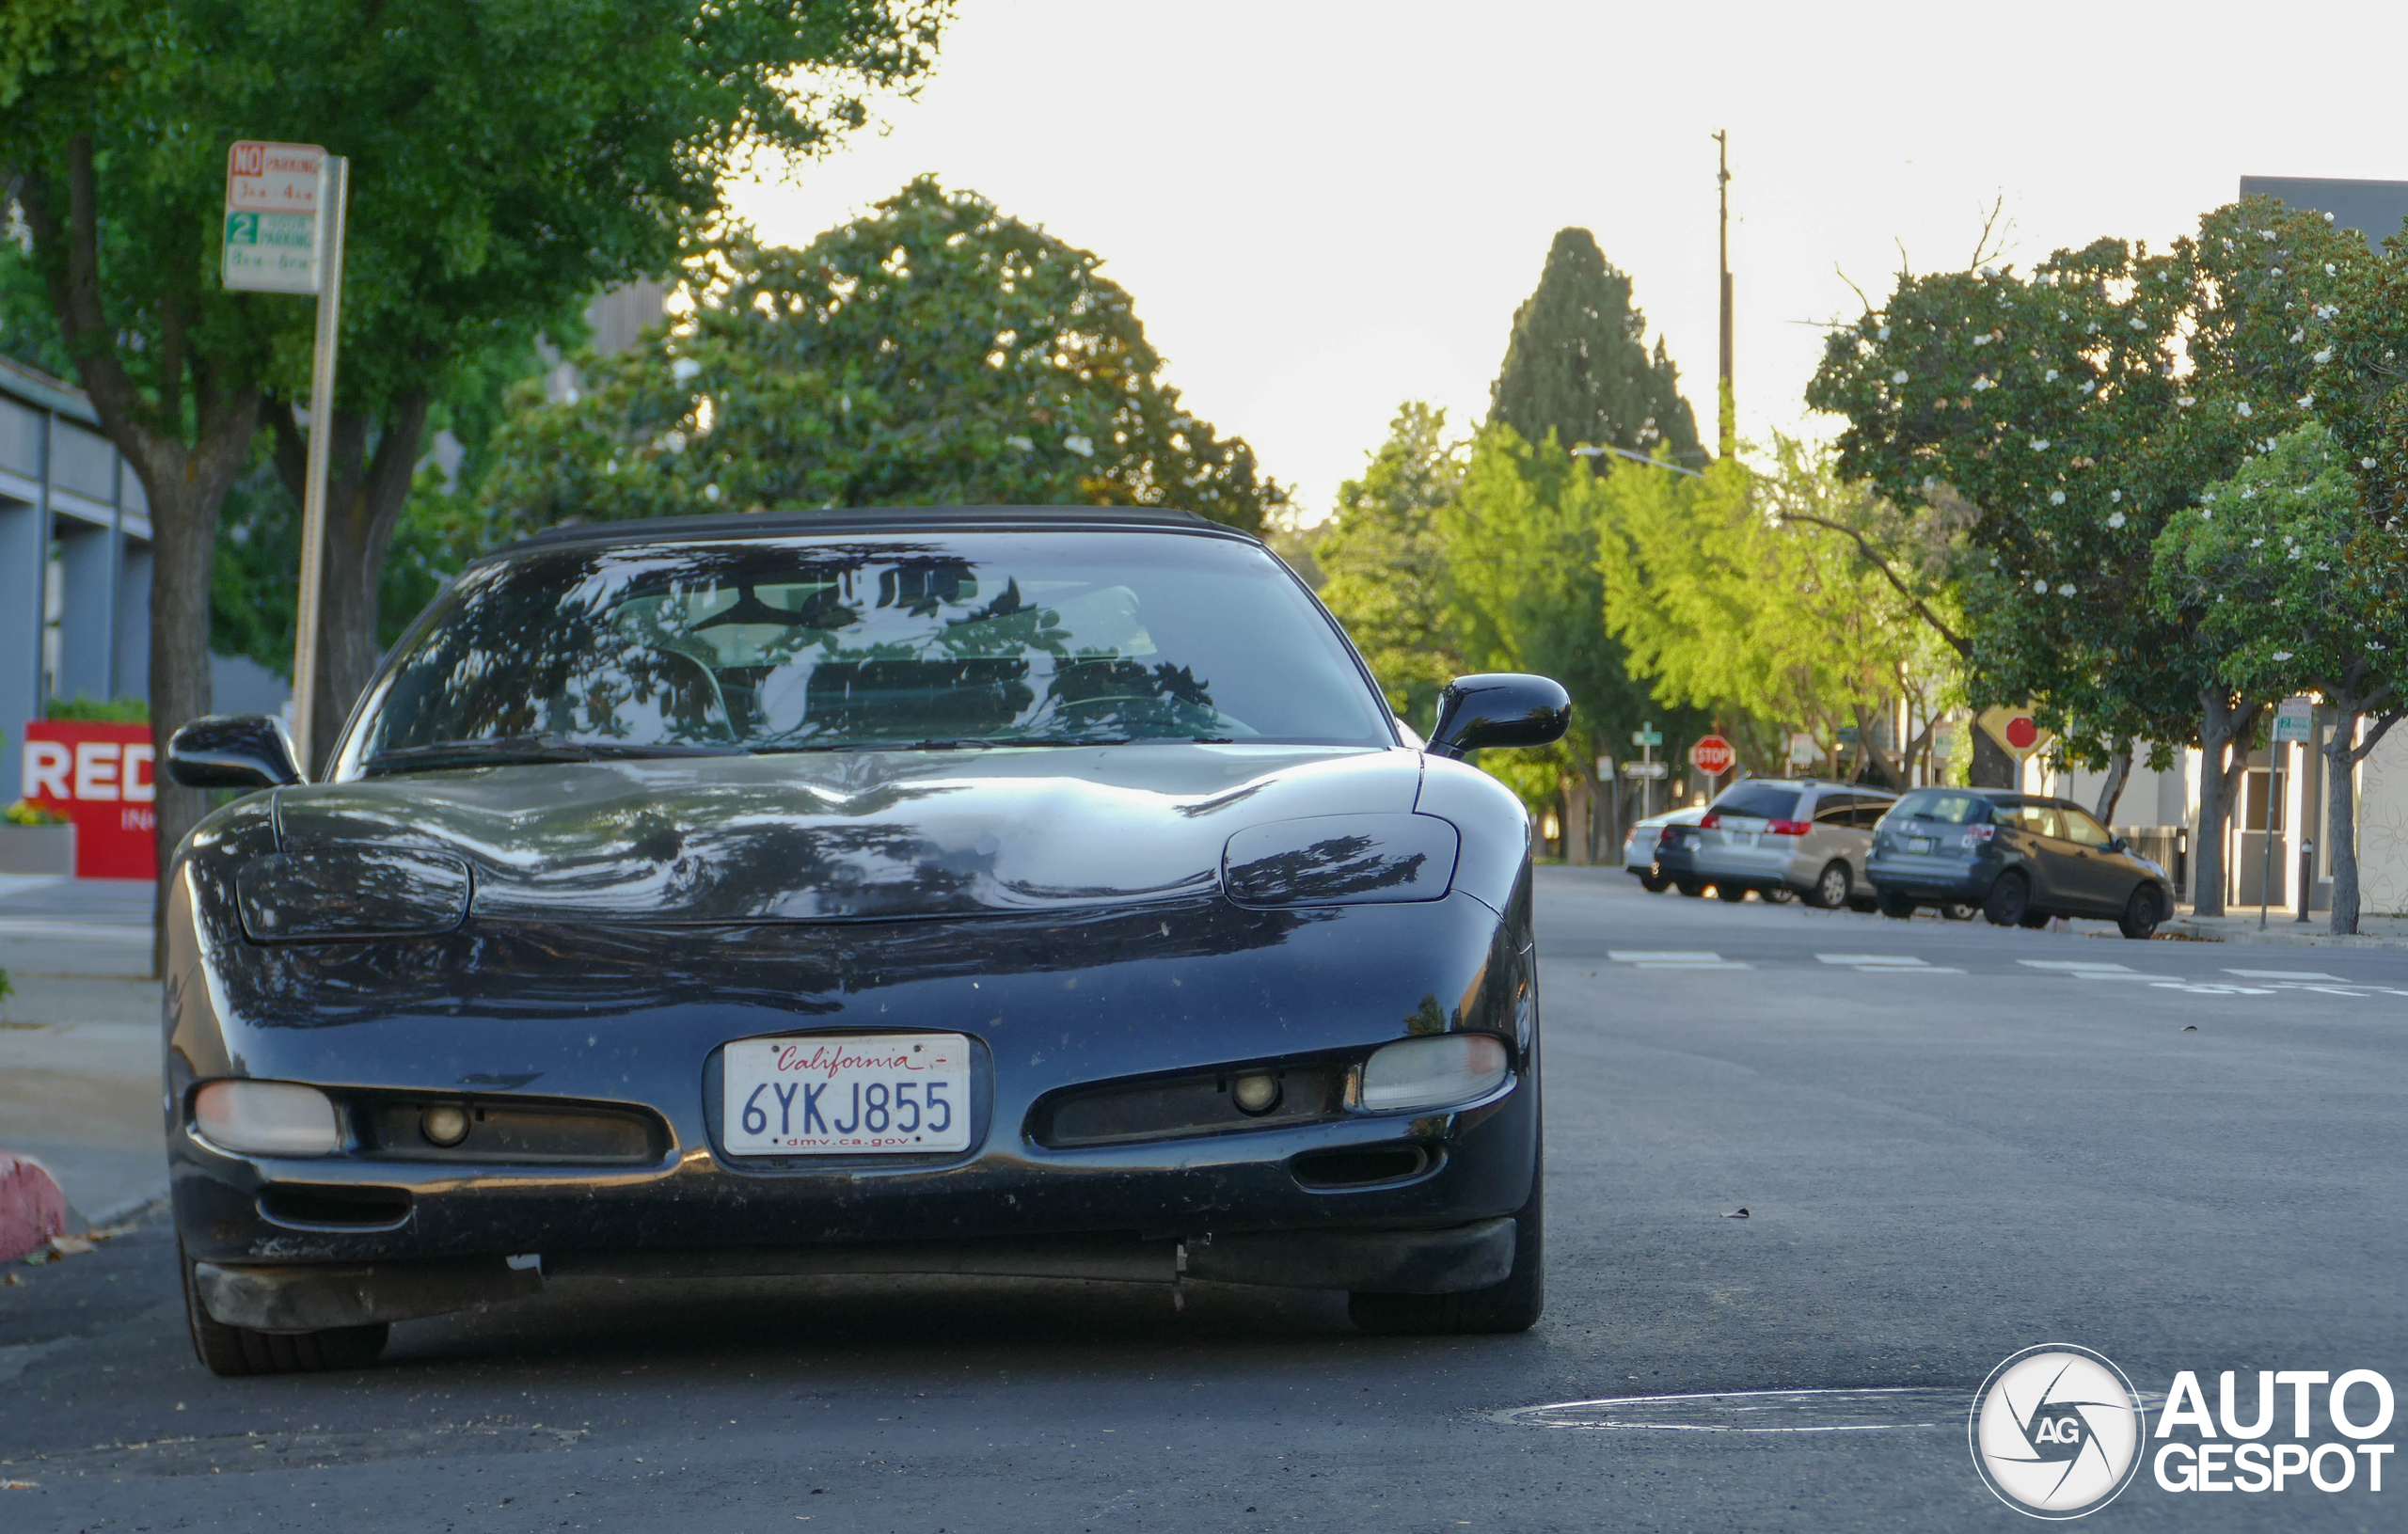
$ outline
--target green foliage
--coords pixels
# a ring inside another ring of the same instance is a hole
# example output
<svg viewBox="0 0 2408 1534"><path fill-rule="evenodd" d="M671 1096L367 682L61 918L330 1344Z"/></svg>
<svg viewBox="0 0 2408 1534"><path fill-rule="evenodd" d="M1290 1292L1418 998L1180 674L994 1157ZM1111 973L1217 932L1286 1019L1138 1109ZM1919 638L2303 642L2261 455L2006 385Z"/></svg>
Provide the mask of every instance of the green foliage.
<svg viewBox="0 0 2408 1534"><path fill-rule="evenodd" d="M1541 442L1552 431L1565 446L1611 446L1649 455L1662 448L1682 464L1702 460L1692 407L1680 396L1675 370L1659 338L1652 359L1644 346L1645 318L1632 304L1632 280L1607 261L1590 231L1568 227L1555 236L1537 290L1516 311L1504 364L1492 388L1491 421L1509 424L1528 442Z"/></svg>
<svg viewBox="0 0 2408 1534"><path fill-rule="evenodd" d="M52 699L45 707L45 717L51 720L134 723L147 723L150 717L147 700L136 697L96 699L79 693L72 699Z"/></svg>
<svg viewBox="0 0 2408 1534"><path fill-rule="evenodd" d="M1886 510L1865 485L1843 481L1829 457L1794 439L1777 438L1771 470L1759 476L1731 459L1718 460L1699 479L1624 461L1601 476L1607 536L1600 545L1605 626L1628 648L1631 671L1652 680L1658 701L1806 728L1836 754L1844 738L1854 737L1861 759L1872 753L1865 727L1901 695L1918 704L1928 721L1949 688L1949 654L1844 529L1875 529ZM1784 741L1760 743L1755 771L1779 770L1786 758Z"/></svg>
<svg viewBox="0 0 2408 1534"><path fill-rule="evenodd" d="M1313 545L1313 556L1326 577L1319 594L1354 639L1399 716L1425 734L1434 722L1437 698L1447 682L1467 670L1458 652L1448 549L1437 523L1440 510L1455 501L1463 487L1465 447L1445 441L1445 411L1411 401L1399 408L1386 441L1371 454L1361 478L1340 483L1333 521Z"/></svg>
<svg viewBox="0 0 2408 1534"><path fill-rule="evenodd" d="M2162 612L2150 584L2150 550L2168 519L2284 431L2311 418L2343 298L2371 258L2362 242L2321 218L2258 198L2206 214L2197 236L2159 256L2113 239L2051 256L2026 280L1998 270L1903 277L1885 308L1833 337L1807 401L1846 418L1840 466L1897 501L1957 520L1973 556L1957 585L1970 627L1972 693L1976 704L2038 701L2082 755L2100 756L2113 739L2193 739L2201 691L2221 685L2216 646L2196 644L2198 609Z"/></svg>
<svg viewBox="0 0 2408 1534"><path fill-rule="evenodd" d="M1594 781L1597 757L1621 754L1613 746L1653 711L1645 685L1634 680L1624 645L1608 631L1600 552L1608 484L1551 435L1533 445L1506 424L1482 428L1473 441L1459 497L1436 518L1450 577L1459 652L1470 671L1529 671L1554 677L1572 694L1575 720L1562 743L1548 751L1557 771Z"/></svg>
<svg viewBox="0 0 2408 1534"><path fill-rule="evenodd" d="M2195 611L2202 639L2216 651L2221 673L2242 691L2268 697L2311 688L2356 699L2369 691L2365 676L2395 677L2408 648L2394 605L2381 600L2380 565L2364 561L2368 543L2408 544L2398 530L2365 525L2359 483L2329 429L2318 421L2283 434L2268 452L2248 459L2231 478L2202 491L2198 504L2174 514L2156 544L2152 587L2161 609L2170 616Z"/></svg>
<svg viewBox="0 0 2408 1534"><path fill-rule="evenodd" d="M30 799L21 799L0 812L0 823L26 827L49 827L69 824L68 820L41 804Z"/></svg>
<svg viewBox="0 0 2408 1534"><path fill-rule="evenodd" d="M1100 274L1100 259L1004 214L975 194L950 194L923 177L864 218L824 234L800 250L728 241L689 270L700 298L692 318L589 369L587 391L557 405L527 401L496 439L497 467L483 498L499 519L520 526L793 505L1117 503L1180 507L1254 531L1287 493L1258 472L1251 449L1189 414L1166 384L1127 293Z"/></svg>

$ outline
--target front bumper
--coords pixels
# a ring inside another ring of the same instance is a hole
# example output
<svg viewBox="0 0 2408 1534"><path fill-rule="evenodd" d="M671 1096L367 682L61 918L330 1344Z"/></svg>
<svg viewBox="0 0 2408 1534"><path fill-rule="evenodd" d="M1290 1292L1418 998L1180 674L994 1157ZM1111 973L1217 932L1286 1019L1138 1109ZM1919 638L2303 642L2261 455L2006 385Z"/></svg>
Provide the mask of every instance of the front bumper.
<svg viewBox="0 0 2408 1534"><path fill-rule="evenodd" d="M1530 1197L1539 1131L1537 1010L1525 886L1503 916L1462 894L1436 902L1259 912L1216 899L1082 916L697 929L468 927L428 941L261 950L188 925L169 973L168 1141L177 1226L190 1257L223 1272L328 1270L417 1273L419 1263L491 1265L526 1253L559 1275L638 1262L659 1272L990 1271L995 1252L1128 1252L1188 1253L1188 1276L1367 1288L1481 1284L1493 1232L1449 1258L1461 1231L1512 1217ZM709 1060L725 1042L762 1036L917 1028L966 1032L978 1052L971 1150L937 1156L766 1162L724 1155L712 1124ZM1497 1092L1468 1107L1070 1148L1037 1143L1036 1109L1072 1086L1246 1062L1324 1058L1435 1028L1491 1031L1512 1041L1513 1073ZM335 1092L445 1094L648 1109L667 1127L657 1160L602 1167L418 1160L357 1153L309 1159L230 1155L189 1131L182 1111L197 1083L230 1074L310 1083ZM1299 1171L1353 1158L1380 1174L1338 1186Z"/></svg>

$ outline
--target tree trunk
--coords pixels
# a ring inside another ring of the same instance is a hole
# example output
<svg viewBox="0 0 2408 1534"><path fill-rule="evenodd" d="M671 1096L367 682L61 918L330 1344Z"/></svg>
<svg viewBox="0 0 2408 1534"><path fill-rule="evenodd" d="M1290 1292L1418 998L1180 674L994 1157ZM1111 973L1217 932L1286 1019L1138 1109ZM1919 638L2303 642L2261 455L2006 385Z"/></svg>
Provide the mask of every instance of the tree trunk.
<svg viewBox="0 0 2408 1534"><path fill-rule="evenodd" d="M2354 785L2352 772L2357 758L2353 749L2360 717L2354 707L2341 708L2337 705L2337 720L2332 735L2321 751L2326 757L2327 849L2333 871L2333 893L2329 915L2329 930L2336 934L2356 934L2360 909L2360 882L2354 842Z"/></svg>
<svg viewBox="0 0 2408 1534"><path fill-rule="evenodd" d="M2240 704L2219 690L2202 693L2203 709L2200 737L2202 758L2197 825L2193 840L2190 884L2194 915L2218 916L2225 914L2225 839L2232 802L2247 772L2247 741L2264 707L2263 704Z"/></svg>
<svg viewBox="0 0 2408 1534"><path fill-rule="evenodd" d="M2112 826L2112 816L2130 780L2133 757L2133 743L2128 740L2112 754L2099 799L2096 817L2102 826Z"/></svg>
<svg viewBox="0 0 2408 1534"><path fill-rule="evenodd" d="M329 458L323 566L321 573L322 611L313 711L312 762L306 765L313 778L322 775L341 730L379 659L380 587L383 560L409 494L429 408L429 397L422 389L395 397L381 423L365 416L337 411ZM289 402L277 402L273 411L278 474L298 505L306 495L307 443ZM377 443L372 457L366 450L372 434Z"/></svg>

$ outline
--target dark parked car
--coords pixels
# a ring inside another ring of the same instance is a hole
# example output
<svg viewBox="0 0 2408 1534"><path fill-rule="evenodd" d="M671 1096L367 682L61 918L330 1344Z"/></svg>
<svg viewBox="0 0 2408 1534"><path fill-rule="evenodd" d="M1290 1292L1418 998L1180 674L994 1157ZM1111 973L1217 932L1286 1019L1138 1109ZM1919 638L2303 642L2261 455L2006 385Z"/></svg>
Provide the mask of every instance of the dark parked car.
<svg viewBox="0 0 2408 1534"><path fill-rule="evenodd" d="M1750 889L1774 899L1795 894L1818 907L1836 909L1868 901L1871 891L1864 876L1864 858L1872 844L1872 828L1894 797L1879 788L1812 780L1757 779L1737 783L1719 796L1694 827L1667 827L1658 846L1657 868L1687 894L1711 884L1724 900L1739 901Z"/></svg>
<svg viewBox="0 0 2408 1534"><path fill-rule="evenodd" d="M1666 829L1673 825L1694 825L1706 813L1703 807L1686 807L1636 821L1624 841L1624 870L1639 878L1643 888L1652 894L1660 894L1671 885L1671 878L1656 865L1657 851ZM1688 893L1702 894L1702 888Z"/></svg>
<svg viewBox="0 0 2408 1534"><path fill-rule="evenodd" d="M1368 1330L1485 1333L1528 1328L1543 1305L1540 1056L1527 814L1501 783L1458 760L1469 749L1551 742L1570 717L1562 688L1541 677L1475 675L1450 685L1427 748L1406 743L1344 633L1259 541L1180 513L951 509L695 518L562 529L473 564L410 629L372 681L319 783L302 781L272 720L206 719L177 733L170 767L182 783L261 790L215 811L177 849L168 894L167 1136L189 1322L201 1359L221 1374L276 1372L372 1359L392 1321L481 1306L578 1274L971 1273L1217 1281L1346 1289Z"/></svg>
<svg viewBox="0 0 2408 1534"><path fill-rule="evenodd" d="M2037 927L2057 915L2115 919L2126 938L2147 939L2174 909L2174 893L2162 866L2132 852L2085 811L2065 800L1994 789L1925 788L1906 794L1879 823L1868 869L1885 915L1910 917L1920 903L1976 901L1990 923Z"/></svg>

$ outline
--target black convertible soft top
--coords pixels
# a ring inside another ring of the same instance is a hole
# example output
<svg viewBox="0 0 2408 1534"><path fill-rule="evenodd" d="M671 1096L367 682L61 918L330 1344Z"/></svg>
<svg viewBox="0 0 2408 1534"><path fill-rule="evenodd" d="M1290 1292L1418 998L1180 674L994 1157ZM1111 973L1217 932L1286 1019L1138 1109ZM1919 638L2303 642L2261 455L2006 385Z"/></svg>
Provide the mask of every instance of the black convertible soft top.
<svg viewBox="0 0 2408 1534"><path fill-rule="evenodd" d="M473 561L481 563L537 549L619 544L845 533L1147 529L1258 542L1251 535L1188 512L1159 508L1105 506L907 506L888 508L791 509L566 524L539 531Z"/></svg>

